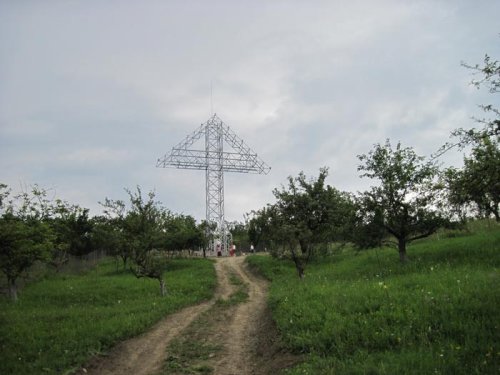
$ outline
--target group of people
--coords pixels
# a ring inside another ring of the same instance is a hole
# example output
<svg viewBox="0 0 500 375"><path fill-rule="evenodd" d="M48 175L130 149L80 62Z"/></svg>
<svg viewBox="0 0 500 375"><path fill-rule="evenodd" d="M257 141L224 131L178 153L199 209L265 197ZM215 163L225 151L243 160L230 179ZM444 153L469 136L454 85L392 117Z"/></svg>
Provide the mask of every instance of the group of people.
<svg viewBox="0 0 500 375"><path fill-rule="evenodd" d="M237 245L233 244L230 246L229 255L231 256L235 256L236 252L236 246ZM221 251L219 243L217 246L217 256L222 256L222 252ZM255 253L254 245L252 243L250 246L250 253ZM243 254L245 254L244 252Z"/></svg>

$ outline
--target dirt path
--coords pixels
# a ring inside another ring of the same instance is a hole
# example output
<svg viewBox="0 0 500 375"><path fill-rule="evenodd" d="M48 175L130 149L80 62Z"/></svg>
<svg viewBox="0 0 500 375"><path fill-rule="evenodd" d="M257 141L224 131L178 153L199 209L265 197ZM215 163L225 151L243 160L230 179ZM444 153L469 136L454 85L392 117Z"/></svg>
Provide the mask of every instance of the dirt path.
<svg viewBox="0 0 500 375"><path fill-rule="evenodd" d="M188 357L184 362L203 363L199 365L208 369L214 374L229 375L261 374L272 373L279 368L286 367L297 360L281 352L277 345L277 334L266 305L267 283L249 272L245 266L243 257L217 258L215 266L218 280L218 285L214 300L186 308L162 320L146 333L118 344L104 357L99 357L78 373L99 375L124 374L144 375L182 373L182 370L165 369L166 362L178 359L179 346L188 344L187 354L195 357ZM247 296L246 300L231 303L231 297L244 286ZM209 354L197 354L192 345L208 348ZM235 284L235 279L239 279L240 287Z"/></svg>
<svg viewBox="0 0 500 375"><path fill-rule="evenodd" d="M119 344L112 349L107 356L97 358L78 374L93 374L97 375L126 374L147 375L155 373L161 368L167 346L170 341L177 336L201 313L210 307L211 302L206 302L201 304L189 307L182 310L169 316L158 323L149 331L137 337L130 339Z"/></svg>
<svg viewBox="0 0 500 375"><path fill-rule="evenodd" d="M259 327L264 315L266 311L266 302L267 284L261 279L254 276L243 266L244 262L244 257L239 257L235 258L226 258L219 261L224 265L232 272L236 274L248 287L248 300L244 303L238 304L235 308L230 319L223 332L222 340L225 344L225 352L214 366L214 373L227 375L232 374L248 374L259 373L255 366L255 362L252 354L258 345L258 340L260 336Z"/></svg>

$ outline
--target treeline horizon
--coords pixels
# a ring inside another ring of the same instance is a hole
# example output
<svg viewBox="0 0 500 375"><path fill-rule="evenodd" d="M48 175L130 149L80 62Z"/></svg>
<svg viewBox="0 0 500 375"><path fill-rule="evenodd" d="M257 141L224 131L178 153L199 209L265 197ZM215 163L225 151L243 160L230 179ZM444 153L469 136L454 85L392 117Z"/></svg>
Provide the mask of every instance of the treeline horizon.
<svg viewBox="0 0 500 375"><path fill-rule="evenodd" d="M491 105L482 105L483 110L494 119L476 119L480 128L458 129L452 132L453 143L446 142L437 153L427 158L416 154L412 147L392 146L388 138L384 144L377 144L366 154L358 155L360 177L377 181L367 191L356 194L341 191L325 183L329 168L321 168L318 178L307 178L303 172L288 178L288 185L273 189L276 201L250 213L244 223L232 222L233 242L244 247L253 244L258 248L269 248L275 256L291 255L301 279L304 275L305 266L314 253L332 243L351 243L360 248L370 248L390 244L397 247L401 263L408 261L406 249L408 243L433 234L440 228L453 227L471 217L494 217L499 223L500 183L500 111ZM191 215L175 214L156 200L154 191L144 194L138 185L135 191L127 189L128 201L106 198L101 203L104 214L89 217L89 209L55 198L49 198L48 191L34 184L30 190L12 195L8 185L0 183L0 268L7 279L11 298L17 300L17 280L37 261L45 262L56 270L67 261L69 255L82 255L100 249L122 259L124 268L128 267L138 277L147 277L159 280L161 295L166 293L163 275L166 265L160 252L202 248L204 256L212 237L216 223L198 222ZM465 66L483 77L471 82L478 87L486 86L490 93L497 94L500 87L500 62L491 60L486 54L483 66ZM470 155L464 157L464 166L460 169L452 167L442 170L438 167L437 158L454 148L462 150L467 146L471 147Z"/></svg>

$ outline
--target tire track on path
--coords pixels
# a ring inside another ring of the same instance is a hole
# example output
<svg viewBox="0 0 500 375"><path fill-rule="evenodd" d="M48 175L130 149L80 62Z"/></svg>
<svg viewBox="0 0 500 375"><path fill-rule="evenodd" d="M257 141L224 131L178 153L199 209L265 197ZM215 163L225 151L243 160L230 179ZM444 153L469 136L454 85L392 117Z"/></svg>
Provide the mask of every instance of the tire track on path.
<svg viewBox="0 0 500 375"><path fill-rule="evenodd" d="M113 375L143 375L184 373L184 371L164 367L179 359L172 345L181 342L201 344L206 343L217 349L205 359L193 357L188 366L204 365L206 369L211 369L215 375L252 375L275 374L280 370L298 362L301 359L285 351L280 344L279 335L267 307L267 295L268 283L255 275L247 269L244 257L216 258L215 266L218 282L217 290L212 300L186 308L163 319L151 329L143 334L125 341L112 348L107 356L100 356L91 361L85 368L81 368L78 374ZM238 288L230 280L236 276L244 284L248 295L248 299L232 304L231 297Z"/></svg>
<svg viewBox="0 0 500 375"><path fill-rule="evenodd" d="M263 280L250 273L244 265L245 257L238 257L234 258L225 258L220 261L229 268L230 272L234 272L248 286L248 300L236 306L231 319L228 323L224 333L223 341L225 348L225 352L214 366L214 373L224 375L233 375L261 374L260 370L254 367L257 365L253 354L259 342L260 333L258 328L266 312L266 303L267 283Z"/></svg>
<svg viewBox="0 0 500 375"><path fill-rule="evenodd" d="M217 298L227 299L232 292L233 288L229 282L228 274L222 262L216 261L215 266L218 281L218 285L215 296L212 300L188 307L168 316L157 323L148 331L138 336L122 342L113 347L107 355L94 358L89 364L78 371L78 374L105 375L147 375L156 373L160 370L167 355L166 349L171 341L178 336L201 314L209 309L215 302Z"/></svg>

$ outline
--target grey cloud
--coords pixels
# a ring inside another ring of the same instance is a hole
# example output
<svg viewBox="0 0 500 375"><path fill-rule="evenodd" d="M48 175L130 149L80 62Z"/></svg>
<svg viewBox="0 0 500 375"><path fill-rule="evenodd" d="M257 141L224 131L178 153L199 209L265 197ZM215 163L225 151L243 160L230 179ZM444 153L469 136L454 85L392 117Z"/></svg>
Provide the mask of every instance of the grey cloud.
<svg viewBox="0 0 500 375"><path fill-rule="evenodd" d="M204 172L154 168L156 160L210 117L210 81L213 87L213 106L218 115L274 169L266 176L230 174L226 178L226 210L228 219L241 219L243 213L261 207L273 199L271 190L303 169L308 175L316 175L320 166L331 166L330 183L350 191L363 190L369 182L358 179L356 154L367 153L374 143L390 138L416 148L418 153L428 154L444 143L451 129L474 125L468 117L480 114L476 104L492 101L490 96L467 85L471 75L459 62L479 63L486 52L500 59L500 47L496 18L500 8L495 2L441 1L402 2L398 1L338 1L208 2L154 1L143 3L133 1L111 2L86 1L1 2L0 12L0 180L17 187L19 181L57 188L60 195L100 212L97 202L105 197L125 198L124 187L142 186L145 190L156 189L160 200L172 210L204 218ZM460 163L461 155L448 156L447 163Z"/></svg>

